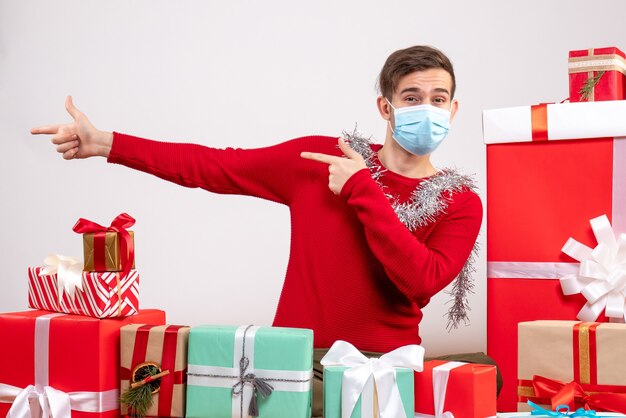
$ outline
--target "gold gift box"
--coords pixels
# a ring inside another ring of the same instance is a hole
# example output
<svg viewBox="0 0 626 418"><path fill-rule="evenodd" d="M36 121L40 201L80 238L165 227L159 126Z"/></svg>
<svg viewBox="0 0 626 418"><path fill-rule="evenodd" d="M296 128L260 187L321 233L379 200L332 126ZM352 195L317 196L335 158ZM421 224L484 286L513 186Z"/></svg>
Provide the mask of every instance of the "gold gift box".
<svg viewBox="0 0 626 418"><path fill-rule="evenodd" d="M104 252L105 268L96 270L94 263L95 259L94 237L95 233L87 233L83 234L84 266L84 271L110 271L108 272L122 271L123 269L121 257L120 242L120 235L116 232L105 232L105 243ZM127 231L130 235L134 247L134 236L133 231ZM133 256L133 264L131 268L135 270L135 261Z"/></svg>

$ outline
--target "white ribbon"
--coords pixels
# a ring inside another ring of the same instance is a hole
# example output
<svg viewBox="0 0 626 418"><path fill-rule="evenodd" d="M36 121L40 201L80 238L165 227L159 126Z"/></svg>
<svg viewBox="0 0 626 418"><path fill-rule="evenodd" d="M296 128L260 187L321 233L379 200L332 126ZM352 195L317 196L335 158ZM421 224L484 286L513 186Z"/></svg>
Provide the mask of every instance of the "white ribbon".
<svg viewBox="0 0 626 418"><path fill-rule="evenodd" d="M64 291L67 292L71 299L74 295L76 288L83 290L82 281L84 267L82 260L74 257L53 254L55 255L48 255L43 261L47 265L40 270L39 276L57 274L57 288L59 301L61 300Z"/></svg>
<svg viewBox="0 0 626 418"><path fill-rule="evenodd" d="M447 388L450 371L455 368L465 365L468 363L452 361L438 366L434 367L432 371L433 387L433 393L434 409L435 415L416 413L414 417L417 418L455 418L451 412L447 411L444 412Z"/></svg>
<svg viewBox="0 0 626 418"><path fill-rule="evenodd" d="M74 392L66 393L48 385L49 322L53 318L64 314L56 313L37 317L35 325L35 356L34 360L35 370L35 385L30 385L23 389L15 386L0 383L0 402L13 403L6 418L71 418L71 411L92 412L104 412L118 409L119 390L115 389L101 392Z"/></svg>
<svg viewBox="0 0 626 418"><path fill-rule="evenodd" d="M233 367L224 367L189 364L187 371L187 384L193 386L231 388L240 380L240 360L244 355L249 361L246 373L254 373L256 377L267 381L275 391L292 392L307 392L311 390L313 374L312 369L302 371L257 369L254 363L255 336L260 326L239 326L235 332L235 337L233 353ZM239 396L233 395L231 402L231 417L236 418L248 418L247 409L254 394L251 386L245 383L243 390Z"/></svg>
<svg viewBox="0 0 626 418"><path fill-rule="evenodd" d="M562 290L565 295L569 295L581 293L588 301L579 312L577 316L581 321L594 322L603 311L607 317L624 321L626 317L625 303L626 293L626 234L622 233L616 238L610 223L606 215L589 220L598 245L592 249L570 237L562 249L563 252L580 262L578 274L567 275L560 279Z"/></svg>
<svg viewBox="0 0 626 418"><path fill-rule="evenodd" d="M423 370L423 364L424 348L418 345L408 345L392 351L378 358L367 358L350 343L339 340L334 343L327 353L321 360L322 366L345 366L350 368L343 372L342 383L342 418L350 418L360 396L372 398L374 389L378 398L379 418L407 418L396 381L395 368L400 367L412 369L419 372ZM362 411L362 418L374 418L374 412L373 407ZM373 404L362 398L362 404Z"/></svg>

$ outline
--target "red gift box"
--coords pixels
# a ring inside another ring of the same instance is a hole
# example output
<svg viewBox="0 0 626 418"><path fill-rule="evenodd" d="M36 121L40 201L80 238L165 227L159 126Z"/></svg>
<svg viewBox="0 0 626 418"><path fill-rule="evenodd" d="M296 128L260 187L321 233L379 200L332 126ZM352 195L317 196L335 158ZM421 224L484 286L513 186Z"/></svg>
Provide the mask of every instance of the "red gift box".
<svg viewBox="0 0 626 418"><path fill-rule="evenodd" d="M451 412L455 418L477 418L496 417L496 367L492 365L473 364L458 362L448 362L440 360L425 361L422 373L415 373L415 417L428 417L441 416L445 412ZM435 408L439 409L435 415Z"/></svg>
<svg viewBox="0 0 626 418"><path fill-rule="evenodd" d="M615 47L600 48L570 51L568 61L570 102L591 101L622 100L626 97L626 83L624 79L626 74L626 62L624 53ZM586 94L583 88L587 89Z"/></svg>
<svg viewBox="0 0 626 418"><path fill-rule="evenodd" d="M51 408L54 418L85 418L113 418L119 416L119 359L120 328L125 324L136 323L165 324L165 312L158 310L142 310L137 315L116 319L101 319L36 310L32 311L0 314L0 333L4 342L0 347L0 416L5 416L13 405L17 416L30 416L29 407L35 417L41 416L41 405L45 408ZM71 405L71 412L66 409Z"/></svg>
<svg viewBox="0 0 626 418"><path fill-rule="evenodd" d="M517 394L517 326L519 322L546 319L574 320L586 301L582 295L564 296L558 279L578 271L579 264L561 251L570 236L593 248L597 242L588 223L592 219L606 213L620 232L626 232L626 203L624 198L626 183L626 139L592 138L594 132L604 132L602 123L594 124L595 118L585 118L586 110L602 115L606 109L624 102L596 102L528 107L527 122L516 116L504 121L498 115L503 109L494 110L496 117L487 110L482 114L487 145L487 277L487 351L499 366L504 382L498 401L499 411L515 410ZM497 138L490 138L493 131L504 137L509 129L516 129L525 124L528 136L508 136L509 143L495 143ZM562 127L583 125L588 130L579 136L588 139L564 140ZM621 126L611 126L611 132L626 134L626 121L620 117ZM543 111L543 119L535 110ZM602 315L597 321L607 321ZM493 124L500 124L494 131Z"/></svg>
<svg viewBox="0 0 626 418"><path fill-rule="evenodd" d="M65 313L69 313L100 318L122 317L136 314L139 308L139 273L135 270L131 270L127 276L120 278L120 272L82 272L82 289L76 287L72 293L63 290L63 286L59 286L57 274L41 275L42 267L28 268L29 284L29 307L33 308Z"/></svg>

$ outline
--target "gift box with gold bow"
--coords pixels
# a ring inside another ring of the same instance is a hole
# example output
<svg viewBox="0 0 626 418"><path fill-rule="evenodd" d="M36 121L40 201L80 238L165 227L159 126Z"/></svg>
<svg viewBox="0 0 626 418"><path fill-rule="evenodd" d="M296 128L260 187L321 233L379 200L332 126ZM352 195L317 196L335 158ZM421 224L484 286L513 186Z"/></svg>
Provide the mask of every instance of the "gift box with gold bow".
<svg viewBox="0 0 626 418"><path fill-rule="evenodd" d="M517 343L517 326L519 322L544 319L555 320L575 320L588 301L585 295L568 291L564 295L561 279L578 273L582 265L562 250L571 236L590 249L599 244L588 221L606 214L616 237L626 231L626 121L626 101L599 101L514 107L483 111L484 140L487 147L487 352L499 365L504 382L498 401L498 410L509 411L516 409ZM606 321L603 311L594 321ZM614 237L611 252L616 248Z"/></svg>
<svg viewBox="0 0 626 418"><path fill-rule="evenodd" d="M123 416L130 412L136 416L185 417L185 404L187 372L187 352L190 327L186 326L168 325L130 324L121 328L121 363L120 372L121 384L120 389L122 393L121 412Z"/></svg>
<svg viewBox="0 0 626 418"><path fill-rule="evenodd" d="M600 411L626 413L626 343L626 324L567 321L532 321L519 323L518 358L518 411L530 411L527 401L531 401L547 409L555 410L560 405L566 405L572 410L580 408Z"/></svg>
<svg viewBox="0 0 626 418"><path fill-rule="evenodd" d="M165 312L152 309L141 311L136 315L123 318L103 319L38 310L0 314L0 334L3 340L0 346L0 415L21 418L114 418L119 417L119 361L120 327L135 322L151 324L164 324Z"/></svg>
<svg viewBox="0 0 626 418"><path fill-rule="evenodd" d="M594 48L570 51L568 63L570 98L570 102L590 101L623 100L626 96L626 61L624 53L616 47L608 47L604 48Z"/></svg>

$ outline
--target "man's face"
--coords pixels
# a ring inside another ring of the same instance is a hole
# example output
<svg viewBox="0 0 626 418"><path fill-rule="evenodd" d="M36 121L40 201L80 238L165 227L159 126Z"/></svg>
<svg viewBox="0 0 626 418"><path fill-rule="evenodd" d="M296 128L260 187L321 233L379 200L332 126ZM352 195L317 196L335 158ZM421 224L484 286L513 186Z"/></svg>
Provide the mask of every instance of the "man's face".
<svg viewBox="0 0 626 418"><path fill-rule="evenodd" d="M457 101L451 98L452 78L448 72L439 68L434 68L426 70L414 72L406 75L401 78L392 96L391 101L392 105L396 108L427 104L445 109L451 112L450 121L453 118L458 106ZM392 126L396 126L393 116L393 109L387 104L387 109L380 109L384 118L391 121ZM387 102L382 98L383 103L378 104L383 105Z"/></svg>

